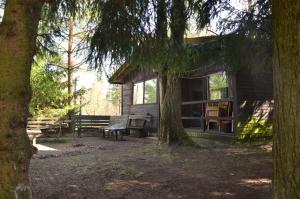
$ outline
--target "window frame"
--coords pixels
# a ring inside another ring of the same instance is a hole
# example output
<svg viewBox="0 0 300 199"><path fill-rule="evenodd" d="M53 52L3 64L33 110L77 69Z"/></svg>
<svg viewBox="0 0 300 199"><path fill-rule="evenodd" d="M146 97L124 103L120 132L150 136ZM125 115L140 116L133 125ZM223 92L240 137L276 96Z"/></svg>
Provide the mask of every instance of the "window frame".
<svg viewBox="0 0 300 199"><path fill-rule="evenodd" d="M212 73L208 75L207 74L206 80L207 78L207 99L210 100L216 100L225 99L221 97L218 99L211 99L211 95L210 80L211 76L221 73L225 73L226 81L226 87L223 88L227 88L227 97L224 98L226 98L230 97L230 95L229 88L230 90L229 76L227 72L225 71L221 71L213 73ZM220 90L219 88L218 90Z"/></svg>
<svg viewBox="0 0 300 199"><path fill-rule="evenodd" d="M132 105L146 105L157 104L158 102L158 78L149 78L151 79L141 80L143 81L132 82ZM145 83L150 80L156 80L156 98L155 102L147 103L145 103ZM139 103L135 104L134 101L134 88L136 84L140 84L138 83L143 83L143 98L142 103Z"/></svg>
<svg viewBox="0 0 300 199"><path fill-rule="evenodd" d="M143 81L139 81L141 82L137 82L133 83L132 88L132 105L139 105L144 104L144 91L145 93L144 88L145 86ZM134 95L135 91L134 93L135 87L135 85L141 84L142 82L142 103L134 103Z"/></svg>

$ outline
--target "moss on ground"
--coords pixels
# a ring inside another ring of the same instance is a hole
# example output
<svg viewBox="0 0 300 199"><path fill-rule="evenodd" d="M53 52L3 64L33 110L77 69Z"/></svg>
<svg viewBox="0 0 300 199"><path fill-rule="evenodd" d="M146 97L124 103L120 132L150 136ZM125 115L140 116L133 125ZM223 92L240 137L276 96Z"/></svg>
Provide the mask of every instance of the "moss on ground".
<svg viewBox="0 0 300 199"><path fill-rule="evenodd" d="M237 135L237 139L244 142L253 141L263 139L271 139L272 137L272 130L273 132L272 126L272 122L268 121L267 119L263 119L255 117L252 117L251 119L246 122L239 122L238 124Z"/></svg>

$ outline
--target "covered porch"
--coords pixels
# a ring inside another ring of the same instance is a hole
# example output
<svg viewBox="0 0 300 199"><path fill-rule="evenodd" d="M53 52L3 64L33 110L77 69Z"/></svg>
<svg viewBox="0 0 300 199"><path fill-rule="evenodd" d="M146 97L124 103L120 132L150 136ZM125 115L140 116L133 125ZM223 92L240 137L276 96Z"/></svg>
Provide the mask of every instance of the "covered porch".
<svg viewBox="0 0 300 199"><path fill-rule="evenodd" d="M235 95L235 89L234 76L230 75L225 72L218 72L203 76L197 76L185 78L182 79L182 119L184 127L187 132L198 133L203 132L212 133L216 133L220 135L230 136L234 136L236 122L235 115L236 110Z"/></svg>

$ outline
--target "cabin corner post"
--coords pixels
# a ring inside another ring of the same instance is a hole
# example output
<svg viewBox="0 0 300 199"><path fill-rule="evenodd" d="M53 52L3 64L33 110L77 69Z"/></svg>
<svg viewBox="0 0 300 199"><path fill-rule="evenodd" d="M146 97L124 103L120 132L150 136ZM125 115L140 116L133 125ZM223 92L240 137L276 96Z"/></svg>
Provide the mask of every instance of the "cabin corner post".
<svg viewBox="0 0 300 199"><path fill-rule="evenodd" d="M121 107L120 114L123 115L124 113L124 109L123 105L124 107L123 102L123 100L124 96L123 98L124 92L124 88L123 84L119 85L121 86L121 91L120 104L121 102L120 107Z"/></svg>
<svg viewBox="0 0 300 199"><path fill-rule="evenodd" d="M234 134L234 137L237 138L238 134L238 103L238 98L237 94L238 96L237 89L237 82L236 78L237 74L236 72L232 74L232 79L231 77L232 85L231 83L232 88L233 104L233 128L232 130Z"/></svg>

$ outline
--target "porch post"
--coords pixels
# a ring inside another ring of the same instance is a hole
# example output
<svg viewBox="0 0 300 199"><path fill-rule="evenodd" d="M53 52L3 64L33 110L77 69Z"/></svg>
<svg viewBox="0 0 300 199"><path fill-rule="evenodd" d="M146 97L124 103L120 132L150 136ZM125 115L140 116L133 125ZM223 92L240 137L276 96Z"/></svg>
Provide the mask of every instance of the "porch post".
<svg viewBox="0 0 300 199"><path fill-rule="evenodd" d="M237 93L236 78L236 74L237 76L236 72L231 75L231 82L233 102L233 129L234 137L238 136L237 135L237 131L238 115L237 117L238 111L238 102Z"/></svg>

